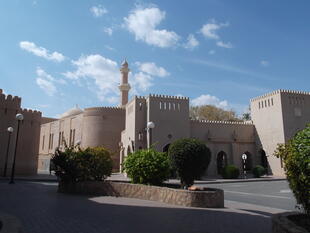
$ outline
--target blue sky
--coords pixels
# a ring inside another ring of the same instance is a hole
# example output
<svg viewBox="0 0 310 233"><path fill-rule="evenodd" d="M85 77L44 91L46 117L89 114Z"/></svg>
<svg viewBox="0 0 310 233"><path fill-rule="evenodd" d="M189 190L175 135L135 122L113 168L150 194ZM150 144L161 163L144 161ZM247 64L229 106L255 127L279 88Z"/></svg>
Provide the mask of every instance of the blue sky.
<svg viewBox="0 0 310 233"><path fill-rule="evenodd" d="M118 84L120 79L119 68L123 59L127 58L131 69L130 82L132 87L131 95L146 95L150 93L189 96L193 105L211 104L241 113L248 107L249 99L277 89L287 89L310 91L310 39L309 14L310 2L306 0L295 1L245 0L232 1L228 0L159 1L101 0L65 0L3 0L0 4L0 86L5 93L21 96L23 107L41 110L44 116L56 117L78 103L81 108L97 106L109 106L118 105L119 101Z"/></svg>

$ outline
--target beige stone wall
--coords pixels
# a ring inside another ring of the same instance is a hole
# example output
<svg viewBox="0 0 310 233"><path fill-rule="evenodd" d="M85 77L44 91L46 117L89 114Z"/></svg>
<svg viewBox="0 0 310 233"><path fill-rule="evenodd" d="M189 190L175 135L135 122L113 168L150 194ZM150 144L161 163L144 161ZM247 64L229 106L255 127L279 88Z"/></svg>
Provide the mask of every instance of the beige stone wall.
<svg viewBox="0 0 310 233"><path fill-rule="evenodd" d="M105 107L100 108L93 108L85 109L83 116L82 137L82 147L91 147L102 146L108 149L112 152L113 166L114 171L119 171L120 156L119 158L120 148L119 144L121 141L121 133L125 128L125 110L121 108Z"/></svg>
<svg viewBox="0 0 310 233"><path fill-rule="evenodd" d="M119 170L119 143L121 140L121 132L125 127L125 110L120 108L106 107L99 107L97 108L88 108L84 110L84 112L77 115L70 115L55 121L44 124L41 125L39 160L39 167L38 169L40 172L49 170L50 159L52 155L57 147L64 147L63 139L67 145L76 145L79 141L82 148L102 146L108 149L112 152L113 166L114 171Z"/></svg>
<svg viewBox="0 0 310 233"><path fill-rule="evenodd" d="M16 164L15 171L17 175L31 175L36 174L38 163L38 150L40 129L41 117L41 112L34 111L21 108L21 97L14 97L10 95L6 96L2 94L2 90L0 88L0 174L2 175L4 167L7 148L8 142L8 135L7 128L10 126L14 128L9 147L9 154L7 175L10 174L12 166L16 137L17 129L17 121L15 117L17 113L23 114L24 118L20 125L20 128L18 142L16 158Z"/></svg>
<svg viewBox="0 0 310 233"><path fill-rule="evenodd" d="M154 148L159 151L163 151L163 148L167 145L180 138L186 138L190 137L189 107L189 99L184 97L163 96L157 95L149 95L146 101L148 106L147 111L147 122L151 121L155 123L155 127L152 131L152 144L154 144Z"/></svg>
<svg viewBox="0 0 310 233"><path fill-rule="evenodd" d="M273 156L273 154L277 146L277 144L286 142L294 136L297 131L303 129L307 123L310 123L310 93L292 91L278 90L260 97L255 98L251 100L251 116L257 132L257 142L258 148L261 148L265 150L267 155L271 174L283 176L284 174L283 165L281 160Z"/></svg>
<svg viewBox="0 0 310 233"><path fill-rule="evenodd" d="M278 143L284 143L285 139L284 138L283 115L282 112L283 112L280 92L277 91L264 96L255 98L251 100L251 117L257 133L256 140L257 145L258 149L263 149L268 157L269 169L271 174L278 175L285 175L280 160L273 156L275 150Z"/></svg>
<svg viewBox="0 0 310 233"><path fill-rule="evenodd" d="M254 126L250 124L234 122L206 121L191 120L191 137L196 138L206 143L211 151L211 159L209 167L206 175L213 176L217 176L217 156L221 151L225 152L227 156L227 160L228 164L233 164L237 166L241 171L243 170L241 157L243 153L247 152L251 157L251 162L252 168L260 162L257 158L257 152L255 142L255 133Z"/></svg>

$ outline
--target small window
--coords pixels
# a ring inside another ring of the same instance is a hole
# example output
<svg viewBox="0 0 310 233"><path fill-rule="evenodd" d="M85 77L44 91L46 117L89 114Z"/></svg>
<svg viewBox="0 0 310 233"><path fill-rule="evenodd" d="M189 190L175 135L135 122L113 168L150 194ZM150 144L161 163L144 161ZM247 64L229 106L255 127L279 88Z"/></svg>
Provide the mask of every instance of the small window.
<svg viewBox="0 0 310 233"><path fill-rule="evenodd" d="M264 101L265 104L265 107L267 107L267 101L265 99L265 103Z"/></svg>
<svg viewBox="0 0 310 233"><path fill-rule="evenodd" d="M261 107L260 102L258 102L259 106L259 110Z"/></svg>
<svg viewBox="0 0 310 233"><path fill-rule="evenodd" d="M273 107L273 98L271 98L271 104Z"/></svg>
<svg viewBox="0 0 310 233"><path fill-rule="evenodd" d="M178 109L180 112L180 104L178 102Z"/></svg>
<svg viewBox="0 0 310 233"><path fill-rule="evenodd" d="M167 105L165 101L164 103L164 110L168 109L167 108Z"/></svg>
<svg viewBox="0 0 310 233"><path fill-rule="evenodd" d="M177 104L173 103L173 109L176 110L176 105Z"/></svg>
<svg viewBox="0 0 310 233"><path fill-rule="evenodd" d="M268 107L270 107L270 99L268 99Z"/></svg>
<svg viewBox="0 0 310 233"><path fill-rule="evenodd" d="M159 108L162 109L162 102L159 102Z"/></svg>
<svg viewBox="0 0 310 233"><path fill-rule="evenodd" d="M142 103L140 101L139 105L139 109L141 112L142 108Z"/></svg>
<svg viewBox="0 0 310 233"><path fill-rule="evenodd" d="M42 150L44 150L45 136L46 135L43 135L42 142Z"/></svg>
<svg viewBox="0 0 310 233"><path fill-rule="evenodd" d="M261 103L261 107L264 108L264 105L262 100Z"/></svg>
<svg viewBox="0 0 310 233"><path fill-rule="evenodd" d="M170 102L168 103L169 109L170 111L171 109L171 103Z"/></svg>

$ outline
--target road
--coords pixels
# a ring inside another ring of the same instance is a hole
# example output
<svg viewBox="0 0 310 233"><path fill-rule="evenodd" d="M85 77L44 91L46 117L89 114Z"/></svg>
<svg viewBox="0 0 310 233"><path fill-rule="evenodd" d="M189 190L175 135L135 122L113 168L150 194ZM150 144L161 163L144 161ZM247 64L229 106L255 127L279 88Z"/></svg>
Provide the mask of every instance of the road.
<svg viewBox="0 0 310 233"><path fill-rule="evenodd" d="M225 201L231 201L269 207L291 211L292 210L296 210L296 202L294 197L288 185L287 181L265 181L263 182L225 183L221 184L202 184L197 186L203 186L210 187L219 188L224 190Z"/></svg>
<svg viewBox="0 0 310 233"><path fill-rule="evenodd" d="M270 204L275 207L290 208L290 205L270 203L268 198L272 198L278 201L282 198L275 198L270 196L290 197L290 193L280 192L288 187L280 183L271 182L267 184L251 183L222 185L226 191L226 209L213 209L191 208L169 205L164 203L125 198L107 197L101 196L97 197L74 195L69 195L57 193L57 183L27 182L18 181L13 186L2 180L0 184L0 211L15 216L23 223L23 233L53 233L57 232L66 233L137 233L141 232L156 233L228 233L271 233L271 223L270 216L274 213L280 212L284 210L266 207ZM261 194L255 190L265 186L269 191L264 192L268 196L257 196L252 194ZM274 186L276 191L269 190ZM263 206L257 205L259 200ZM220 188L221 185L213 185Z"/></svg>

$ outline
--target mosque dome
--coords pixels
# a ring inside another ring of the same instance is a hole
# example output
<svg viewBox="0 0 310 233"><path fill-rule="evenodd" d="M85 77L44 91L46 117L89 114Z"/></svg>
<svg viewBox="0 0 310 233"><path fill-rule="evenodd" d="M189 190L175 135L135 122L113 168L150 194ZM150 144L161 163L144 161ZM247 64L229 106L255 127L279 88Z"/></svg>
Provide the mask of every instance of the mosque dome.
<svg viewBox="0 0 310 233"><path fill-rule="evenodd" d="M66 117L73 116L83 113L83 110L81 109L76 105L75 107L70 109L61 115L60 118L64 118Z"/></svg>

